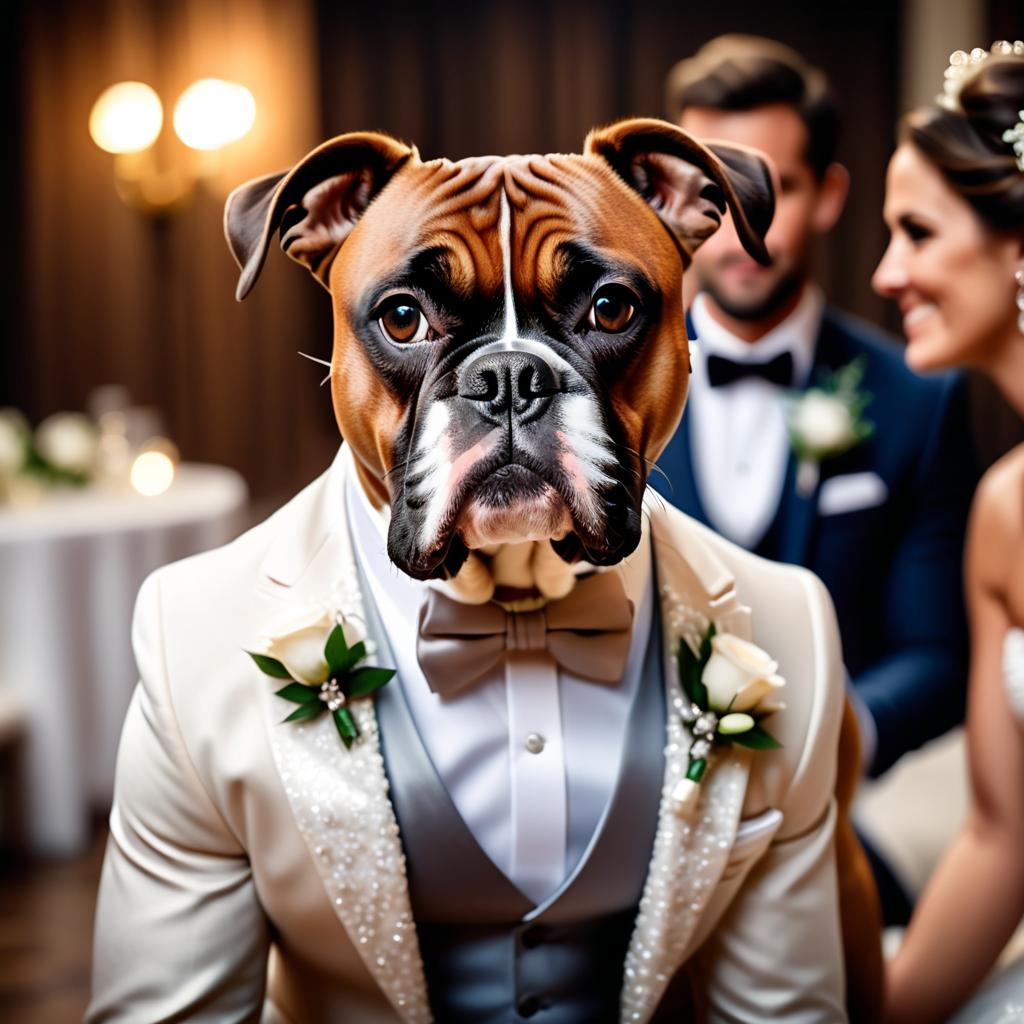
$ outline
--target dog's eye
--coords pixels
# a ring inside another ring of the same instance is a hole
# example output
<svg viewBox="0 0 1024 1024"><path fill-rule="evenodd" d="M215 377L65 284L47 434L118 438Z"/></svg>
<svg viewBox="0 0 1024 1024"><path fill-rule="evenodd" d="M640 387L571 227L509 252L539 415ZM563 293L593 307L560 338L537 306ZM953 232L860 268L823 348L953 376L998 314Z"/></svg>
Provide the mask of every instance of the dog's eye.
<svg viewBox="0 0 1024 1024"><path fill-rule="evenodd" d="M636 298L630 290L621 285L612 284L601 287L596 294L587 316L587 322L591 328L608 333L619 333L625 330L633 320L636 309Z"/></svg>
<svg viewBox="0 0 1024 1024"><path fill-rule="evenodd" d="M430 327L426 317L415 300L408 296L398 296L391 301L378 318L378 322L382 331L387 339L397 343L407 344L422 341L427 337Z"/></svg>

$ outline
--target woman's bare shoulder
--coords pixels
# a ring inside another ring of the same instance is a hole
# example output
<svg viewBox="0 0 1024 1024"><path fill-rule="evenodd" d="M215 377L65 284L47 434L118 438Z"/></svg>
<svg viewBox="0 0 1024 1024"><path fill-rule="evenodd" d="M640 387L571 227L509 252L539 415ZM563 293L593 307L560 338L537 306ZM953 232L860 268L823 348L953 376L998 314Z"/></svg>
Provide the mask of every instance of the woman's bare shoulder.
<svg viewBox="0 0 1024 1024"><path fill-rule="evenodd" d="M988 584L995 584L1007 581L1019 569L1021 555L1024 550L1024 445L1019 445L993 464L982 478L975 495L971 516L970 539L970 556L974 567Z"/></svg>

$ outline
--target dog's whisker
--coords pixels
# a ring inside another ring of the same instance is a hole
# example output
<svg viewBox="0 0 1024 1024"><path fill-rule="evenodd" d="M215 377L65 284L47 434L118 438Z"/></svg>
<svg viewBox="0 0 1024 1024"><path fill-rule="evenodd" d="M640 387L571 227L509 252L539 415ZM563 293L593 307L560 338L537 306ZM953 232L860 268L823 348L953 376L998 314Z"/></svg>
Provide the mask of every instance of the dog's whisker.
<svg viewBox="0 0 1024 1024"><path fill-rule="evenodd" d="M330 382L331 378L331 374L329 374L324 377L319 386L321 387Z"/></svg>
<svg viewBox="0 0 1024 1024"><path fill-rule="evenodd" d="M330 368L331 366L331 361L324 360L306 353L299 351L297 354L311 361Z"/></svg>
<svg viewBox="0 0 1024 1024"><path fill-rule="evenodd" d="M386 479L392 474L409 465L412 459L408 459L400 463L397 463L384 473L382 479Z"/></svg>

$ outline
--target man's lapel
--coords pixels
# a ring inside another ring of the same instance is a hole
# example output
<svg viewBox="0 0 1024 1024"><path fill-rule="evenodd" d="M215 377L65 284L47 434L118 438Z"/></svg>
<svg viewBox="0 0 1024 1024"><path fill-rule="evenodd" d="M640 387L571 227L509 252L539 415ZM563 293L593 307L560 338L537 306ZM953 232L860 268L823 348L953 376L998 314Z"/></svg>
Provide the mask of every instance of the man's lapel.
<svg viewBox="0 0 1024 1024"><path fill-rule="evenodd" d="M749 752L739 746L716 754L702 785L701 801L693 816L681 818L671 797L676 783L685 776L691 734L678 714L684 697L678 679L676 652L681 636L701 636L712 619L719 630L750 639L750 610L740 604L730 571L686 525L684 519L652 507L652 532L666 648L665 671L667 710L667 739L665 773L654 847L639 911L626 960L620 1020L646 1022L654 1012L671 979L690 954L693 937L728 860L742 808L750 764Z"/></svg>
<svg viewBox="0 0 1024 1024"><path fill-rule="evenodd" d="M794 452L790 450L781 498L777 513L778 533L778 549L770 555L780 561L800 565L805 564L815 523L820 484L820 474L816 473L812 487L801 487L798 482L799 464Z"/></svg>
<svg viewBox="0 0 1024 1024"><path fill-rule="evenodd" d="M801 487L798 483L799 467L797 458L791 448L789 456L784 486L778 512L779 538L777 551L770 554L780 561L800 565L808 565L808 553L817 517L819 494L825 466L819 466L812 487ZM843 344L843 339L826 313L823 317L816 342L814 358L810 374L804 383L801 392L815 385L818 370L835 371L849 361L851 356Z"/></svg>
<svg viewBox="0 0 1024 1024"><path fill-rule="evenodd" d="M372 701L354 701L350 707L361 735L351 749L345 749L327 713L309 722L280 724L294 706L273 695L273 687L261 685L271 749L298 829L305 840L331 906L371 975L404 1021L417 1024L431 1020L424 972L412 913L404 859L380 749L378 725ZM261 603L268 611L268 621L259 623L262 631L273 631L276 622L312 606L328 606L365 622L345 514L344 481L351 463L343 450L328 473L282 511L283 521L262 566L261 596L273 598Z"/></svg>

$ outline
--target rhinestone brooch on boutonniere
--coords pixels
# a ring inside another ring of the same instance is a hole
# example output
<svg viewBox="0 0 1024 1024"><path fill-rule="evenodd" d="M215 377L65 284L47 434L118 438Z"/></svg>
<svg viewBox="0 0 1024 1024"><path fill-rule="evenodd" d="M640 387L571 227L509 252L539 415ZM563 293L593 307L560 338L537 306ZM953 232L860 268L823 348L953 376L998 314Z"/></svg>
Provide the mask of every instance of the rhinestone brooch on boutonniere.
<svg viewBox="0 0 1024 1024"><path fill-rule="evenodd" d="M792 397L786 402L786 421L791 445L798 461L796 483L798 492L805 497L813 493L819 480L821 461L843 454L861 443L874 433L874 424L863 418L863 412L872 399L871 394L859 388L867 365L863 357L858 357L836 371L823 370L819 375L818 385Z"/></svg>
<svg viewBox="0 0 1024 1024"><path fill-rule="evenodd" d="M732 634L717 634L713 622L705 632L695 652L685 638L680 638L677 657L680 684L685 697L677 699L677 710L693 736L689 751L686 776L675 784L671 796L677 811L682 817L691 814L699 802L701 782L709 769L715 748L735 744L756 750L780 749L781 744L761 725L761 721L785 707L773 699L786 683L777 673L778 664L761 648Z"/></svg>
<svg viewBox="0 0 1024 1024"><path fill-rule="evenodd" d="M307 721L329 712L345 748L350 748L360 735L349 702L368 698L391 680L395 673L393 669L362 664L371 653L370 645L354 618L318 609L301 617L287 629L263 641L258 651L246 651L263 673L275 679L289 681L276 695L299 706L282 721L289 722Z"/></svg>

